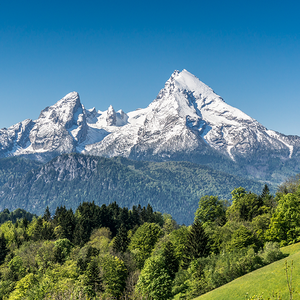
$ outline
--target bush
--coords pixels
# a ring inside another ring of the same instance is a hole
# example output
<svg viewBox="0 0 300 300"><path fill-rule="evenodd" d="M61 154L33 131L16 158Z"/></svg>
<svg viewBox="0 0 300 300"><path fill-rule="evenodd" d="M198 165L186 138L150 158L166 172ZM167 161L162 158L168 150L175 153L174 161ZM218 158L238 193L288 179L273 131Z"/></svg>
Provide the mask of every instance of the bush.
<svg viewBox="0 0 300 300"><path fill-rule="evenodd" d="M279 245L279 243L275 242L267 242L264 247L264 249L260 254L261 257L263 261L266 265L276 261L284 257L284 255L281 251Z"/></svg>

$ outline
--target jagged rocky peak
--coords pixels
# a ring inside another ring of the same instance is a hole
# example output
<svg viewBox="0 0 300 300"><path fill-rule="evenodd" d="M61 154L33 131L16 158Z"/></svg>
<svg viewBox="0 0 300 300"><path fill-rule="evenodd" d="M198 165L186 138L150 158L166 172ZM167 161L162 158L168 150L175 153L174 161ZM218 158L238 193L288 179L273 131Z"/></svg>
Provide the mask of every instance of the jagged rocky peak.
<svg viewBox="0 0 300 300"><path fill-rule="evenodd" d="M97 111L95 107L91 108L93 109L87 109L86 112L88 118L93 119L95 116L96 118L97 112Z"/></svg>
<svg viewBox="0 0 300 300"><path fill-rule="evenodd" d="M116 125L118 126L122 126L128 123L128 119L129 117L123 110L119 110L116 114Z"/></svg>
<svg viewBox="0 0 300 300"><path fill-rule="evenodd" d="M125 156L136 159L172 160L185 159L199 162L198 156L218 157L229 158L238 163L241 160L259 157L264 163L272 157L284 161L288 159L299 159L300 137L292 137L283 135L267 129L255 120L238 109L229 105L209 87L192 74L186 70L179 71L175 70L155 100L145 108L130 112L126 114L121 110L117 111L111 106L105 111L98 111L94 108L86 110L81 103L77 92L71 92L56 103L42 111L39 118L35 121L27 120L9 128L0 130L0 157L15 155L34 155L38 157L53 157L61 153L81 152L88 154L103 156ZM247 166L251 172L252 165Z"/></svg>
<svg viewBox="0 0 300 300"><path fill-rule="evenodd" d="M30 140L32 149L36 151L57 151L62 153L66 151L75 151L74 142L81 140L86 133L87 129L85 110L80 101L79 93L75 92L71 92L64 97L52 106L48 107L43 110L30 133Z"/></svg>
<svg viewBox="0 0 300 300"><path fill-rule="evenodd" d="M71 92L64 97L55 104L53 106L47 107L42 111L40 115L38 120L44 121L48 120L50 122L55 123L64 124L66 128L70 128L74 123L73 119L75 112L78 115L83 113L83 107L80 102L80 98L78 92Z"/></svg>
<svg viewBox="0 0 300 300"><path fill-rule="evenodd" d="M216 94L214 92L212 89L201 81L195 76L186 70L185 69L180 72L177 70L175 70L169 79L165 84L165 86L160 92L157 97L158 100L164 97L172 95L173 93L177 93L179 92L184 93L188 92L194 95L194 97L199 97L203 99L210 98L210 99L214 98L218 98L220 100L224 102L224 100Z"/></svg>
<svg viewBox="0 0 300 300"><path fill-rule="evenodd" d="M108 126L112 126L116 125L116 119L117 121L116 114L116 113L112 105L110 105L107 111L106 121Z"/></svg>

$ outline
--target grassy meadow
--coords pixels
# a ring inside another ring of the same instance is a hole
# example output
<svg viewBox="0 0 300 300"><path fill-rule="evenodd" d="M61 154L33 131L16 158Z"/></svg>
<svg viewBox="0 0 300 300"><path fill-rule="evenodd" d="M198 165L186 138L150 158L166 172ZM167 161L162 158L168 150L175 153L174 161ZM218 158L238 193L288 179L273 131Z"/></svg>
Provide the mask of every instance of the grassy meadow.
<svg viewBox="0 0 300 300"><path fill-rule="evenodd" d="M225 300L229 299L240 300L238 299L244 300L250 298L255 295L262 295L264 299L278 299L272 295L278 293L283 299L289 299L289 294L285 269L286 261L290 266L293 261L292 283L295 290L293 297L293 299L300 299L300 243L296 244L281 248L282 252L287 255L287 257L262 268L241 277L229 283L203 295L199 297L195 298L195 300Z"/></svg>

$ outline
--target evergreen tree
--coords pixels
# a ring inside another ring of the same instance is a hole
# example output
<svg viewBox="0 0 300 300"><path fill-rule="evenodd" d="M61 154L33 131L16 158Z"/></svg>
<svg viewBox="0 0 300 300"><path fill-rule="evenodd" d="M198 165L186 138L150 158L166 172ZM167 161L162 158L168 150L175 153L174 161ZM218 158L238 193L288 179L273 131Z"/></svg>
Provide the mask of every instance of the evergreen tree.
<svg viewBox="0 0 300 300"><path fill-rule="evenodd" d="M43 219L39 217L36 221L34 225L32 236L32 239L35 241L41 240L45 238L43 235Z"/></svg>
<svg viewBox="0 0 300 300"><path fill-rule="evenodd" d="M90 296L95 297L97 292L102 291L102 280L100 274L100 272L97 261L96 259L92 259L88 264L87 268L85 272L85 278L84 283L86 287L87 285L87 289Z"/></svg>
<svg viewBox="0 0 300 300"><path fill-rule="evenodd" d="M4 238L4 233L2 233L0 239L0 266L3 263L8 252L6 241L5 236Z"/></svg>
<svg viewBox="0 0 300 300"><path fill-rule="evenodd" d="M46 221L48 222L51 221L51 215L48 205L45 210L44 214L42 218Z"/></svg>
<svg viewBox="0 0 300 300"><path fill-rule="evenodd" d="M179 261L176 256L175 254L174 247L172 243L173 242L168 241L164 246L162 255L164 258L165 263L165 267L168 273L172 280L175 278L175 274L176 274L179 268Z"/></svg>
<svg viewBox="0 0 300 300"><path fill-rule="evenodd" d="M76 224L75 216L74 215L72 209L67 210L65 206L61 207L57 207L54 218L54 224L57 228L57 226L61 226L62 233L60 237L61 238L66 238L70 240L71 241L73 241L73 234Z"/></svg>
<svg viewBox="0 0 300 300"><path fill-rule="evenodd" d="M27 218L25 216L22 220L22 226L25 228L23 229L27 229L29 222Z"/></svg>
<svg viewBox="0 0 300 300"><path fill-rule="evenodd" d="M204 229L201 222L200 221L196 219L192 226L187 238L187 241L185 246L183 260L185 269L187 266L188 268L189 263L194 259L196 259L202 257L206 257L209 253L208 241L208 237L204 230Z"/></svg>
<svg viewBox="0 0 300 300"><path fill-rule="evenodd" d="M271 195L270 194L270 192L269 188L267 184L265 184L265 185L262 192L261 197L263 199L267 196Z"/></svg>
<svg viewBox="0 0 300 300"><path fill-rule="evenodd" d="M124 253L128 247L129 241L126 228L125 227L122 223L118 231L118 233L115 238L113 245L114 250Z"/></svg>
<svg viewBox="0 0 300 300"><path fill-rule="evenodd" d="M131 211L130 212L131 228L133 228L137 225L140 225L141 223L139 212L137 207L135 206L133 206Z"/></svg>

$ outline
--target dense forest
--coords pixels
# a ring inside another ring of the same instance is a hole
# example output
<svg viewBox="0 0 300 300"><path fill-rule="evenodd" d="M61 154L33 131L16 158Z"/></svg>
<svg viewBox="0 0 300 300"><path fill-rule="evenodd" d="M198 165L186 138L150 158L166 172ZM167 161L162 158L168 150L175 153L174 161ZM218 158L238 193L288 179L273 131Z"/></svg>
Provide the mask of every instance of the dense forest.
<svg viewBox="0 0 300 300"><path fill-rule="evenodd" d="M223 199L231 199L231 190L238 186L242 186L254 192L260 192L263 187L262 183L240 178L214 170L208 167L186 162L156 162L134 161L121 157L107 158L74 154L64 154L45 164L40 164L19 158L8 158L0 160L0 180L3 184L0 188L0 210L7 208L12 211L18 207L39 215L43 214L45 207L49 207L51 213L55 212L56 207L65 206L74 210L84 201L94 202L98 205L109 204L115 201L122 207L130 208L135 205L145 206L149 203L155 211L171 214L174 219L180 224L192 224L194 217L194 212L197 208L200 197L206 195L218 195ZM5 183L5 173L7 178Z"/></svg>
<svg viewBox="0 0 300 300"><path fill-rule="evenodd" d="M7 210L1 213L11 218L0 226L0 299L158 299L191 299L226 283L242 275L282 258L280 247L300 241L300 192L299 177L294 177L280 186L275 196L271 195L266 185L259 195L248 191L241 187L232 191L232 204L215 196L204 196L200 199L192 226L178 225L170 215L154 212L150 204L146 207L134 206L130 209L120 206L114 202L108 205L99 206L92 202L82 202L74 212L64 206L58 206L52 216L48 207L40 217L32 216L31 222L24 213L19 219L12 218L16 213Z"/></svg>

